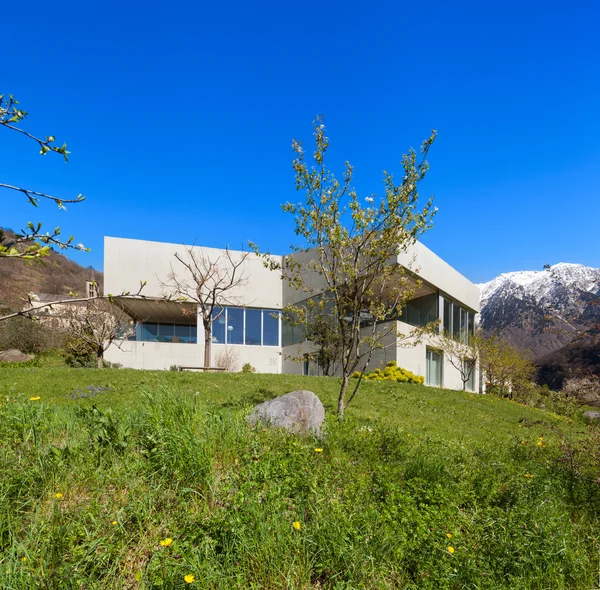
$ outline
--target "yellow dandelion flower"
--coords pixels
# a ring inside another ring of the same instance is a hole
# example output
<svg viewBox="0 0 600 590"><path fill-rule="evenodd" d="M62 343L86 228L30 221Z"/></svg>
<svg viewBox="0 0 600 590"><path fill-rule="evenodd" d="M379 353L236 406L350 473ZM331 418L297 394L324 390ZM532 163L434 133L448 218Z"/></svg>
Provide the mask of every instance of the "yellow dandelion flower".
<svg viewBox="0 0 600 590"><path fill-rule="evenodd" d="M538 440L537 445L540 447L544 447L545 445L543 441L544 440Z"/></svg>
<svg viewBox="0 0 600 590"><path fill-rule="evenodd" d="M452 546L448 546L448 548L447 548L449 553L452 554L456 551L455 550Z"/></svg>
<svg viewBox="0 0 600 590"><path fill-rule="evenodd" d="M38 401L42 398L39 396L35 396L37 397L30 397L30 401Z"/></svg>
<svg viewBox="0 0 600 590"><path fill-rule="evenodd" d="M301 523L298 521L294 521L293 524L294 529L296 530L300 530L301 528Z"/></svg>
<svg viewBox="0 0 600 590"><path fill-rule="evenodd" d="M115 520L114 520L110 523L113 525L117 525L117 521Z"/></svg>
<svg viewBox="0 0 600 590"><path fill-rule="evenodd" d="M59 499L63 498L63 494L59 492L55 493L55 499Z"/></svg>
<svg viewBox="0 0 600 590"><path fill-rule="evenodd" d="M452 538L453 535L450 533L446 533L446 535L448 539Z"/></svg>
<svg viewBox="0 0 600 590"><path fill-rule="evenodd" d="M195 576L192 574L188 574L184 576L184 581L189 584L193 583L195 580Z"/></svg>
<svg viewBox="0 0 600 590"><path fill-rule="evenodd" d="M318 453L322 453L323 452L323 448L316 448L315 447L314 452Z"/></svg>
<svg viewBox="0 0 600 590"><path fill-rule="evenodd" d="M24 556L23 558L22 556L22 562L26 562L28 558L26 557L28 556Z"/></svg>
<svg viewBox="0 0 600 590"><path fill-rule="evenodd" d="M527 474L524 474L524 477L528 478L532 478L533 476L533 475L529 473L525 473Z"/></svg>
<svg viewBox="0 0 600 590"><path fill-rule="evenodd" d="M171 545L173 541L173 539L171 538L165 538L165 539L160 541L160 545L164 547L167 547Z"/></svg>

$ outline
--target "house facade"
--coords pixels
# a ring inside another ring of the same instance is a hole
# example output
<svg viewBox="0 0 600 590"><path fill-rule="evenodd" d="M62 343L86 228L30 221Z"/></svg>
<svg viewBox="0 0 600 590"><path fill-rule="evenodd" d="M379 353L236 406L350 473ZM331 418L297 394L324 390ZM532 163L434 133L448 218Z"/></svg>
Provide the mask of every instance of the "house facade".
<svg viewBox="0 0 600 590"><path fill-rule="evenodd" d="M188 246L141 240L106 237L104 245L104 295L112 294L116 303L132 317L131 330L118 345L111 345L104 355L106 360L128 367L143 369L168 369L172 367L202 367L204 358L204 332L193 302L173 300L172 278L187 279L186 270L175 258L176 252L182 258L188 255ZM311 343L303 341L302 331L283 322L281 311L284 306L301 301L306 295L289 288L279 272L266 269L261 259L252 253L231 252L232 259L242 259L243 281L227 293L227 302L215 311L211 339L211 367L224 366L238 371L247 362L259 372L319 375L321 369L314 363L303 360L303 353L311 350ZM410 334L414 327L438 320L441 328L464 339L474 330L475 316L479 311L479 288L423 245L417 242L409 251L400 253L395 262L419 279L419 285L397 322L397 334ZM456 389L462 389L461 373L448 362L437 345L435 336L427 336L417 343L390 335L388 341L373 356L369 369L373 369L393 360L400 366L424 377L427 385ZM217 259L223 252L217 249L194 246L194 250L207 259ZM142 298L118 295L139 290L140 281L146 282ZM475 391L479 377L476 368L467 387Z"/></svg>

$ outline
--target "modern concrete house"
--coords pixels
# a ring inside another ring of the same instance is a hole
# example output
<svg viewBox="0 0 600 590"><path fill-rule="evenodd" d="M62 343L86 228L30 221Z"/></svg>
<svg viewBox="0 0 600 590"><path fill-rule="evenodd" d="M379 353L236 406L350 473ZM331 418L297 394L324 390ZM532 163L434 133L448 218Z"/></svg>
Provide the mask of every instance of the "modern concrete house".
<svg viewBox="0 0 600 590"><path fill-rule="evenodd" d="M104 295L138 291L140 281L146 281L142 299L116 295L115 300L132 318L132 330L119 346L112 345L105 353L106 360L128 367L143 369L167 369L172 366L203 367L204 339L202 322L198 320L193 303L164 299L170 294L167 286L174 273L183 273L184 267L175 263L175 252L184 257L187 252L187 246L157 242L106 237L104 259ZM238 371L244 363L250 363L259 372L319 375L319 368L315 363L290 360L310 348L311 344L303 341L302 331L282 322L281 310L284 306L301 301L307 295L288 288L280 273L265 268L261 259L248 253L243 263L244 282L228 293L228 303L219 310L213 323L211 351L211 366L218 366L217 361L225 353L235 356ZM475 314L479 312L479 288L419 242L408 252L401 253L395 262L420 279L420 286L397 322L397 333L409 334L414 326L422 326L434 320L440 320L440 328L462 338L474 331ZM427 385L456 389L462 389L461 373L448 363L436 345L436 337L426 337L416 345L408 346L391 335L381 350L376 351L369 368L373 369L395 359L400 366L424 377ZM194 246L206 258L217 258L220 250ZM479 377L476 369L467 387L475 391ZM231 252L234 258L243 256L243 252Z"/></svg>

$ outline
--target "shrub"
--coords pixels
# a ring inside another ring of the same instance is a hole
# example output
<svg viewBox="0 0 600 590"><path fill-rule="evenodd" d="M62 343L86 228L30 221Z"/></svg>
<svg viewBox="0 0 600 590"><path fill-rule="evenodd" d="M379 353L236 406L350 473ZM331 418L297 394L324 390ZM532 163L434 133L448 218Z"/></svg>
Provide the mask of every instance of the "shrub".
<svg viewBox="0 0 600 590"><path fill-rule="evenodd" d="M68 366L75 367L83 367L92 368L97 366L97 357L94 348L88 343L82 339L71 339L65 346L65 361Z"/></svg>
<svg viewBox="0 0 600 590"><path fill-rule="evenodd" d="M374 371L366 373L363 378L366 380L379 381L390 381L399 383L424 384L424 377L416 375L406 369L398 367L396 361L389 361L386 365L383 371L378 367ZM360 375L359 371L352 374L352 378L358 378Z"/></svg>
<svg viewBox="0 0 600 590"><path fill-rule="evenodd" d="M248 362L243 365L242 370L243 373L256 373L256 369L249 363Z"/></svg>
<svg viewBox="0 0 600 590"><path fill-rule="evenodd" d="M17 349L25 353L38 353L52 347L54 338L52 330L39 322L21 317L16 317L0 323L0 350Z"/></svg>

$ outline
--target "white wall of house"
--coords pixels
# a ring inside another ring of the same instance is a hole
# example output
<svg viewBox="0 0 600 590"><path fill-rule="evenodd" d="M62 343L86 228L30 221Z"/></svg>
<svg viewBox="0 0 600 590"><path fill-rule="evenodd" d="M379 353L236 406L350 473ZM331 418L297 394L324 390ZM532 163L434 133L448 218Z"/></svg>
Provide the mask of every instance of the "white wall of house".
<svg viewBox="0 0 600 590"><path fill-rule="evenodd" d="M125 291L137 292L141 281L148 282L141 293L147 297L163 297L173 291L164 284L169 282L170 275L174 273L181 279L191 280L188 270L173 257L177 252L184 260L187 255L187 247L183 245L133 239L104 237L104 293L116 295ZM243 265L245 282L228 292L227 296L232 301L231 305L281 309L282 303L282 291L280 275L264 267L262 260L254 254L249 253ZM213 260L223 256L223 251L219 249L195 246L193 250ZM244 253L237 251L230 251L235 260L240 258Z"/></svg>
<svg viewBox="0 0 600 590"><path fill-rule="evenodd" d="M419 277L468 307L476 313L480 312L480 295L479 288L420 242L416 242L408 251L399 253L397 260L399 264L409 269Z"/></svg>
<svg viewBox="0 0 600 590"><path fill-rule="evenodd" d="M117 363L127 368L155 370L168 370L172 365L183 366L202 366L201 348L194 344L155 342L147 342L125 341L118 346L113 343L104 354L104 359L112 363Z"/></svg>

